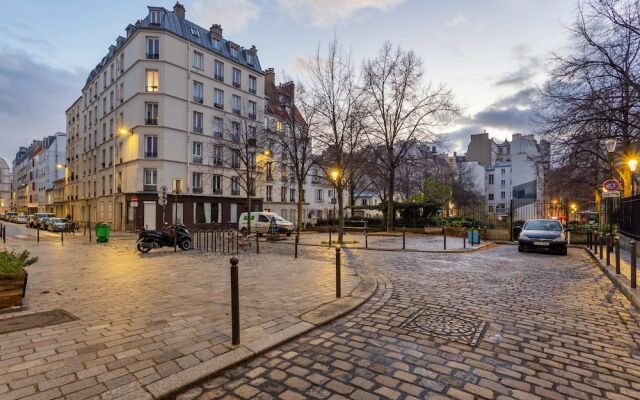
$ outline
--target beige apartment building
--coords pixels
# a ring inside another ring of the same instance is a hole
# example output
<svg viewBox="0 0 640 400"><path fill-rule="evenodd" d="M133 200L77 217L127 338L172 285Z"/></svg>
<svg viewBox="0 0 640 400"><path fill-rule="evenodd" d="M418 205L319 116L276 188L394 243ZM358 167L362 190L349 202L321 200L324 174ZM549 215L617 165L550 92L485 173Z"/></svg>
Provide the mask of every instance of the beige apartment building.
<svg viewBox="0 0 640 400"><path fill-rule="evenodd" d="M180 221L189 226L234 226L244 209L246 195L238 181L233 151L239 129L245 127L261 135L264 116L264 78L255 47L245 48L225 38L220 24L205 29L186 20L184 7L177 2L172 11L159 7L149 7L144 18L126 28L126 37L120 37L88 77L81 96L67 111L67 126L70 136L67 155L65 195L69 210L75 220L110 223L114 230L157 229L165 222ZM167 203L164 208L157 202L163 186L167 188ZM262 209L262 195L253 199L253 209Z"/></svg>

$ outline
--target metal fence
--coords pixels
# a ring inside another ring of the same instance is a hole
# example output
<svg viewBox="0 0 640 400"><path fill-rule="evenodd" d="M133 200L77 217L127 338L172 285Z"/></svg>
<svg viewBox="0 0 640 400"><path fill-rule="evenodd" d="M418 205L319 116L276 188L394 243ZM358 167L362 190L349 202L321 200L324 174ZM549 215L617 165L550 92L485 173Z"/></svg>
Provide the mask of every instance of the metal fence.
<svg viewBox="0 0 640 400"><path fill-rule="evenodd" d="M617 218L618 228L620 232L637 240L640 240L640 194L620 199L617 214Z"/></svg>

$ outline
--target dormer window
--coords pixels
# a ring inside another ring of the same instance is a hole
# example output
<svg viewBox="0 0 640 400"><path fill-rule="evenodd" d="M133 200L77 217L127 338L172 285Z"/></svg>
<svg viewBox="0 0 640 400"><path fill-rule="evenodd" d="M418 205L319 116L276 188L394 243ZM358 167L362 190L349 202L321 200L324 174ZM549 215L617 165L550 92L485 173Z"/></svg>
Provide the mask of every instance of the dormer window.
<svg viewBox="0 0 640 400"><path fill-rule="evenodd" d="M160 25L161 21L161 14L159 10L154 10L150 11L150 23L153 25Z"/></svg>
<svg viewBox="0 0 640 400"><path fill-rule="evenodd" d="M253 53L247 52L247 61L249 65L253 66L254 64L254 57Z"/></svg>
<svg viewBox="0 0 640 400"><path fill-rule="evenodd" d="M199 31L195 27L191 27L190 30L192 35L198 38L200 37Z"/></svg>
<svg viewBox="0 0 640 400"><path fill-rule="evenodd" d="M219 51L220 51L221 47L221 43L220 39L213 39L213 46L214 50Z"/></svg>
<svg viewBox="0 0 640 400"><path fill-rule="evenodd" d="M231 56L234 58L238 58L238 48L235 47L231 47Z"/></svg>

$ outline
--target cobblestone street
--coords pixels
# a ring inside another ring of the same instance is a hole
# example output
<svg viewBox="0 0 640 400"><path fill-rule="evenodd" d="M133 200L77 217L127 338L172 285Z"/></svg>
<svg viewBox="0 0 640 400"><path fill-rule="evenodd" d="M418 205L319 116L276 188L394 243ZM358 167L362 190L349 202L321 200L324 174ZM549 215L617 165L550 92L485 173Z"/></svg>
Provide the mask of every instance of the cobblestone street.
<svg viewBox="0 0 640 400"><path fill-rule="evenodd" d="M394 399L482 398L553 399L640 399L640 326L638 314L580 249L571 249L568 257L517 253L515 246L500 246L493 249L467 254L431 254L344 250L349 266L377 275L379 282L377 293L368 303L346 316L300 337L248 363L224 372L179 395L178 399L248 398L265 399L277 398L290 400L311 398ZM322 251L306 247L304 253Z"/></svg>

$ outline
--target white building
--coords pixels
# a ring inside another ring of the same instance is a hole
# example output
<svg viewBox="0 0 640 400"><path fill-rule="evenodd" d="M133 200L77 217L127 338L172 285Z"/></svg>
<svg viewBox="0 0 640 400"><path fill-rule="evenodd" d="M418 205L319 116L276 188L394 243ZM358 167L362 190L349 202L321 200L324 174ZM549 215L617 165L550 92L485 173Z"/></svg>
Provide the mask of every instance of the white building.
<svg viewBox="0 0 640 400"><path fill-rule="evenodd" d="M126 28L126 37L119 37L88 77L82 90L82 97L67 110L67 122L71 137L68 156L66 196L72 216L77 220L108 222L116 230L160 227L163 222L180 221L191 227L234 226L240 213L244 211L246 195L239 185L236 171L228 165L233 161L232 149L239 129L244 125L260 135L264 111L264 77L255 47L245 48L224 37L220 24L205 29L187 20L184 6L177 2L172 11L159 7L148 7L148 12L142 19ZM163 185L168 189L168 205L164 208L158 205L158 193ZM254 209L262 209L262 196L256 195L252 200ZM179 186L180 191L174 191L174 182ZM131 200L136 197L138 206Z"/></svg>
<svg viewBox="0 0 640 400"><path fill-rule="evenodd" d="M472 135L467 151L463 165L470 170L477 188L485 198L489 212L493 212L499 216L506 216L509 212L512 199L516 206L524 206L544 198L544 191L543 158L548 157L544 148L546 141L538 143L533 135L513 134L510 142L506 140L501 143L496 143L486 131L481 134Z"/></svg>
<svg viewBox="0 0 640 400"><path fill-rule="evenodd" d="M11 169L6 161L2 158L0 158L0 214L11 210L12 206L12 178Z"/></svg>

